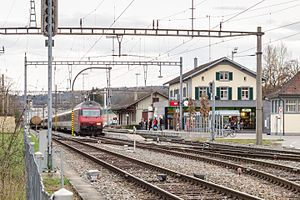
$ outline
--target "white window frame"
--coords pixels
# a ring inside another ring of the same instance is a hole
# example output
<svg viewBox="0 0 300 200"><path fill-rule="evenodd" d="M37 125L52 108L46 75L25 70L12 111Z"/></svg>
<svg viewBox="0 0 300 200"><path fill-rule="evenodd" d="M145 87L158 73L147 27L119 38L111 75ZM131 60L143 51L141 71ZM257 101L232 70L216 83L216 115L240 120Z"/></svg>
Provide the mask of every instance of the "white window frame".
<svg viewBox="0 0 300 200"><path fill-rule="evenodd" d="M249 92L249 87L242 87L241 90L241 99L244 100L249 100L250 90Z"/></svg>
<svg viewBox="0 0 300 200"><path fill-rule="evenodd" d="M172 97L173 99L174 93L173 95L173 90L170 90L170 95L169 93L171 99Z"/></svg>
<svg viewBox="0 0 300 200"><path fill-rule="evenodd" d="M289 113L293 113L297 112L297 100L295 99L289 99L285 100L285 112ZM293 108L295 109L292 109Z"/></svg>
<svg viewBox="0 0 300 200"><path fill-rule="evenodd" d="M219 77L220 81L228 81L229 79L229 72L227 71L223 71L219 72Z"/></svg>
<svg viewBox="0 0 300 200"><path fill-rule="evenodd" d="M228 94L229 96L228 91L228 87L220 87L220 100L228 100Z"/></svg>
<svg viewBox="0 0 300 200"><path fill-rule="evenodd" d="M205 86L201 87L197 87L199 88L199 98L201 98L203 92L205 92L206 95L208 95L207 92L207 87Z"/></svg>

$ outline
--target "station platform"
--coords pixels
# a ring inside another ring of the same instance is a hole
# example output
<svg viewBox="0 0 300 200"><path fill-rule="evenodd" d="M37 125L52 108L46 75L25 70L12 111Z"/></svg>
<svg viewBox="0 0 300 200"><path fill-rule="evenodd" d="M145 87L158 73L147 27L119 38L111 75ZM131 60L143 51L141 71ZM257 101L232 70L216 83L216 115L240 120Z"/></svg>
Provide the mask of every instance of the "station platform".
<svg viewBox="0 0 300 200"><path fill-rule="evenodd" d="M64 172L65 176L69 179L71 184L81 198L83 200L103 200L105 199L91 184L84 181L82 177L77 173L69 166L65 163L64 166Z"/></svg>

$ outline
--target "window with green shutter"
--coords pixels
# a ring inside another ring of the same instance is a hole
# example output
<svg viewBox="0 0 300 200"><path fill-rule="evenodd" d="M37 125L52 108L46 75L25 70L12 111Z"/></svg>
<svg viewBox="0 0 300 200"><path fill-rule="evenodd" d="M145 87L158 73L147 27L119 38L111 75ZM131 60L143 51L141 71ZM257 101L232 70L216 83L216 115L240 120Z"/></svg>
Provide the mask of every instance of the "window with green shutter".
<svg viewBox="0 0 300 200"><path fill-rule="evenodd" d="M233 73L231 72L229 72L229 80L233 80Z"/></svg>
<svg viewBox="0 0 300 200"><path fill-rule="evenodd" d="M242 96L241 91L241 87L238 87L238 100L241 100L242 99L241 94Z"/></svg>
<svg viewBox="0 0 300 200"><path fill-rule="evenodd" d="M209 91L209 87L206 88L206 93L208 97L209 101L211 98L211 93Z"/></svg>
<svg viewBox="0 0 300 200"><path fill-rule="evenodd" d="M228 100L232 100L232 88L230 87L228 87Z"/></svg>
<svg viewBox="0 0 300 200"><path fill-rule="evenodd" d="M216 80L220 80L220 73L218 72L216 72Z"/></svg>
<svg viewBox="0 0 300 200"><path fill-rule="evenodd" d="M195 87L195 100L199 100L199 87Z"/></svg>
<svg viewBox="0 0 300 200"><path fill-rule="evenodd" d="M250 87L249 90L250 95L249 96L249 100L253 100L253 87Z"/></svg>
<svg viewBox="0 0 300 200"><path fill-rule="evenodd" d="M215 88L217 89L217 94L219 100L220 98L220 87Z"/></svg>

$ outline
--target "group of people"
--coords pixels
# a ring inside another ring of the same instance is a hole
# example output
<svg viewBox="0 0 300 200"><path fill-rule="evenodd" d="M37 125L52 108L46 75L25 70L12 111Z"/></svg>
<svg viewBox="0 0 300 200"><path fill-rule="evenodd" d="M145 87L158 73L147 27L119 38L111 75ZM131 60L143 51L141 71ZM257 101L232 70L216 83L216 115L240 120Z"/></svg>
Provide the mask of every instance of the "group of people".
<svg viewBox="0 0 300 200"><path fill-rule="evenodd" d="M158 128L161 132L162 130L163 122L163 118L156 119L156 116L154 119L150 119L146 121L144 121L143 118L139 124L140 126L141 131L142 130L158 130Z"/></svg>

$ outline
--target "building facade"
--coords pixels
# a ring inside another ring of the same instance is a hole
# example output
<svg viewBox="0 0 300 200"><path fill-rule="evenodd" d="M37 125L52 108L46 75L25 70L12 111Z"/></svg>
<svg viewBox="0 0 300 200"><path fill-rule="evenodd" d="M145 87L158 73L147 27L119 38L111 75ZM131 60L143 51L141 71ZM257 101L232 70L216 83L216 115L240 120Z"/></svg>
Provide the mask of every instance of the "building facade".
<svg viewBox="0 0 300 200"><path fill-rule="evenodd" d="M294 77L285 84L279 90L268 96L271 103L270 126L270 130L271 134L284 135L300 135L300 122L299 124L300 118L300 71Z"/></svg>
<svg viewBox="0 0 300 200"><path fill-rule="evenodd" d="M206 94L211 101L212 99L212 92L210 88L210 83L214 82L215 86L214 90L216 102L216 110L228 110L231 114L233 110L238 111L239 115L237 116L230 116L229 114L225 118L225 123L229 123L233 121L236 123L241 123L244 129L255 129L255 118L256 108L255 104L256 96L256 73L245 67L225 57L224 57L199 66L193 66L195 68L183 74L183 99L190 98L196 101L196 110L199 110L201 95ZM180 88L179 77L176 78L164 84L169 84L169 100L179 100L179 90ZM174 108L170 107L167 111L169 118L173 114ZM188 110L184 107L184 111ZM212 101L210 103L212 106Z"/></svg>
<svg viewBox="0 0 300 200"><path fill-rule="evenodd" d="M140 123L141 121L145 122L149 120L154 118L154 112L155 108L153 107L154 103L168 100L168 97L163 94L159 92L152 92L134 101L130 104L118 107L112 108L112 111L117 114L118 120L118 124L121 125L136 125Z"/></svg>

